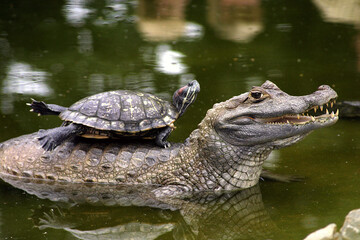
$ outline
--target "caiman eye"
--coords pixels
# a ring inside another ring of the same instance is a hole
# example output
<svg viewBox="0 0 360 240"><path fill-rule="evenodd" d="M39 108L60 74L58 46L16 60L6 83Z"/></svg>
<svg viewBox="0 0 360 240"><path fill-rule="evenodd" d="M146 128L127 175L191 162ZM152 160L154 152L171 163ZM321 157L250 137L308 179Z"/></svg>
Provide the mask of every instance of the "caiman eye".
<svg viewBox="0 0 360 240"><path fill-rule="evenodd" d="M251 90L246 101L244 102L258 103L264 100L269 97L269 94L261 89L256 89L256 88Z"/></svg>
<svg viewBox="0 0 360 240"><path fill-rule="evenodd" d="M263 94L262 92L257 91L255 92L251 92L251 97L255 99L259 99L262 98Z"/></svg>

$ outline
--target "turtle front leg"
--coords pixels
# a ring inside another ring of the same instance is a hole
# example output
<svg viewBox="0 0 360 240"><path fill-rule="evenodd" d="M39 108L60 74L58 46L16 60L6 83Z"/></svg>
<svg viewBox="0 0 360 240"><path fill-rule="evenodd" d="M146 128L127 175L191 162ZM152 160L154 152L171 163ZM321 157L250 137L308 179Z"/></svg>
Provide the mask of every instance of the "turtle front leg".
<svg viewBox="0 0 360 240"><path fill-rule="evenodd" d="M172 145L167 141L166 140L169 136L172 131L173 128L168 126L161 131L160 131L155 140L156 144L161 147L166 148L170 147Z"/></svg>
<svg viewBox="0 0 360 240"><path fill-rule="evenodd" d="M62 112L68 109L65 107L53 104L46 104L45 102L32 99L32 101L31 103L27 103L27 105L31 107L31 110L29 110L39 114L40 115L58 115Z"/></svg>
<svg viewBox="0 0 360 240"><path fill-rule="evenodd" d="M58 127L56 128L45 130L40 130L38 133L38 139L40 143L40 144L46 151L50 151L54 150L57 146L61 145L64 141L71 137L75 135L81 135L83 131L82 129L83 128L78 125L74 124L70 124L70 125Z"/></svg>

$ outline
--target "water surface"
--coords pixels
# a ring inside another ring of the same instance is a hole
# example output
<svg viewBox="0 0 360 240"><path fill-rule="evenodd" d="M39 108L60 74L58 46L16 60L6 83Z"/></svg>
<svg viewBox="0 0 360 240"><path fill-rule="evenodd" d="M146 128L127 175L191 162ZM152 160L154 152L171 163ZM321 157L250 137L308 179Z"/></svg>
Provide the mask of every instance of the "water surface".
<svg viewBox="0 0 360 240"><path fill-rule="evenodd" d="M79 99L94 93L116 89L140 90L152 93L169 100L175 90L191 79L197 79L201 85L201 92L196 101L182 118L176 121L177 129L171 135L170 141L183 141L197 125L213 104L249 90L252 86L261 84L266 80L271 80L290 95L304 95L315 91L319 85L328 84L338 92L339 100L360 100L360 4L355 1L326 1L322 0L286 1L265 1L253 0L231 1L224 0L192 1L181 0L173 1L118 1L114 0L102 1L69 0L65 1L12 1L2 0L0 7L0 141L36 131L40 128L50 128L60 125L61 121L55 117L39 117L29 112L25 104L31 98L68 106ZM274 239L303 239L307 234L332 222L341 225L346 214L351 210L360 207L359 179L360 171L360 122L356 120L340 119L336 125L314 132L299 144L274 152L266 165L275 172L304 176L306 181L298 183L261 182L258 197L269 225L276 225L268 231L275 235ZM184 212L144 207L113 207L67 206L40 199L3 183L0 189L0 239L80 239L79 231L110 228L115 233L114 226L125 226L135 229L134 223L142 223L141 228L146 232L149 227L158 231L151 239L179 239L183 236L193 236L204 239L216 230L230 238L241 238L241 231L233 227L237 222L227 218L232 209L239 209L237 200L229 200L234 208L223 208L212 215L229 223L228 228L219 228L214 221L205 221L200 230L189 227ZM54 212L64 214L51 227L40 220ZM263 239L255 234L247 234L245 239Z"/></svg>

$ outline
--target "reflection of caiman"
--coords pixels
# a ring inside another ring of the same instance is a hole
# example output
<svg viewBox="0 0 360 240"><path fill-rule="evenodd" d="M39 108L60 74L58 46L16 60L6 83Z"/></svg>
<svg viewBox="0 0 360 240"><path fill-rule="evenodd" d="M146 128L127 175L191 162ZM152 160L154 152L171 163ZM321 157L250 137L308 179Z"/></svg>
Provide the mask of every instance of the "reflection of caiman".
<svg viewBox="0 0 360 240"><path fill-rule="evenodd" d="M301 96L291 96L282 91L274 84L268 81L260 87L254 87L251 91L232 98L224 102L216 104L208 112L196 130L192 132L190 136L184 144L175 144L170 148L164 149L157 147L150 143L136 143L87 141L83 140L67 141L52 152L43 152L36 138L36 134L23 136L4 142L0 149L0 173L33 179L46 179L53 181L142 184L154 184L159 186L154 192L158 197L163 196L178 195L186 192L208 190L214 191L221 190L230 190L254 186L258 181L264 161L272 150L291 145L302 139L310 132L315 129L334 124L338 118L337 113L329 114L324 104L331 102L337 97L337 93L328 86L320 86L317 91L309 95ZM327 112L319 116L312 116L301 114L310 111Z"/></svg>
<svg viewBox="0 0 360 240"><path fill-rule="evenodd" d="M37 210L31 218L40 229L55 229L68 232L80 239L154 239L165 234L171 234L175 239L267 239L282 234L272 221L264 206L258 184L250 188L239 191L234 191L220 194L208 192L199 192L186 199L172 198L164 198L160 200L152 197L151 187L141 185L105 185L90 183L81 184L71 183L55 183L44 180L34 182L8 175L5 180L14 186L38 197L70 203L66 204L55 203L56 209L52 203L50 208L45 206ZM79 205L73 206L74 203Z"/></svg>

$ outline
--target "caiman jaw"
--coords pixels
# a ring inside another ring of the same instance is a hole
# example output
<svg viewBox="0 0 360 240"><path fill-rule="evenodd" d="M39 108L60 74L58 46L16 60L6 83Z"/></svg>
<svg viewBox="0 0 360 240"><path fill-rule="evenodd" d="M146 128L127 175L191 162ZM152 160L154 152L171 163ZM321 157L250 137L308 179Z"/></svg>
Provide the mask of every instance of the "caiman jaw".
<svg viewBox="0 0 360 240"><path fill-rule="evenodd" d="M333 119L338 118L339 112L339 110L329 112L328 107L332 108L334 104L335 102L336 104L336 99L331 99L329 102L323 105L319 106L315 106L308 109L304 112L296 114L289 114L278 117L264 118L255 118L254 120L258 122L269 124L274 124L281 125L285 124L298 125L304 125L306 124L315 122L324 123L328 121ZM319 115L315 115L318 110L318 113L325 112L324 114Z"/></svg>

